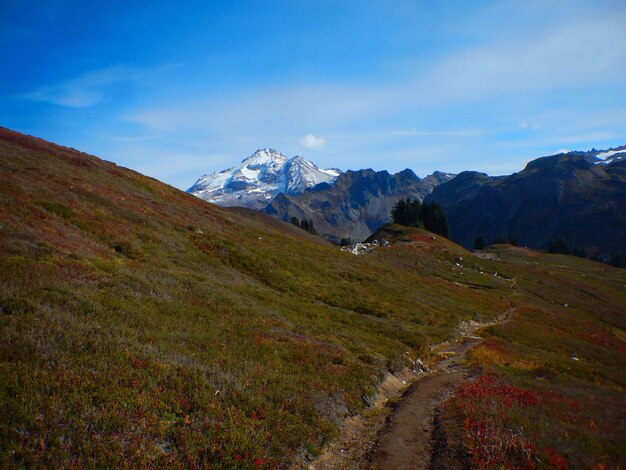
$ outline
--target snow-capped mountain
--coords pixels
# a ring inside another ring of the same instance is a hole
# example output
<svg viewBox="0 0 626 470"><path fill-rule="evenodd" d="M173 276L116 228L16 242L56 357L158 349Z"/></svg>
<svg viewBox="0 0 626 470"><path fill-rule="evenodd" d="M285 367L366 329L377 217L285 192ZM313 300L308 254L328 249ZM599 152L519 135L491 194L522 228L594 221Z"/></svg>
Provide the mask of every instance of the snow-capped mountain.
<svg viewBox="0 0 626 470"><path fill-rule="evenodd" d="M263 209L278 193L297 194L320 183L333 183L341 172L336 169L320 169L313 163L300 156L296 156L290 159L276 150L267 148L258 150L253 154L242 161L240 165L218 172L203 176L187 191L192 194L204 200L223 206L243 206L255 209Z"/></svg>

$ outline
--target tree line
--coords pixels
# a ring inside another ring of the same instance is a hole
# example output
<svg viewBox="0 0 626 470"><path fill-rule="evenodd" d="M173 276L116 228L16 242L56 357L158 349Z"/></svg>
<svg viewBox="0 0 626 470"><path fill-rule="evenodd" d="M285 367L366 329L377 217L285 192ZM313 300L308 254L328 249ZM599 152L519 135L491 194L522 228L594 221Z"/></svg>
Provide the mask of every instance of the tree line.
<svg viewBox="0 0 626 470"><path fill-rule="evenodd" d="M585 250L561 238L561 239L550 241L547 246L547 251L550 253L556 253L586 258L612 265L616 267L626 268L626 252L619 252L617 251L613 252L610 258L603 258L596 256L589 256Z"/></svg>
<svg viewBox="0 0 626 470"><path fill-rule="evenodd" d="M496 235L490 245L499 244L509 244L517 247L517 237L511 235L507 236L503 235ZM488 244L485 240L484 236L480 235L475 237L474 242L474 249L479 250L486 248Z"/></svg>

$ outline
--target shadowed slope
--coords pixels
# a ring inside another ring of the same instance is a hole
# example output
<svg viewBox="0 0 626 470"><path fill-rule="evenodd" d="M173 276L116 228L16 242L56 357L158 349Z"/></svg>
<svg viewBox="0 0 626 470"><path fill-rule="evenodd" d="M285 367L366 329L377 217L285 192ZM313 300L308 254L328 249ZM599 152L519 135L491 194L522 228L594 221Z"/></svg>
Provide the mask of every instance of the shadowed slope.
<svg viewBox="0 0 626 470"><path fill-rule="evenodd" d="M499 236L516 238L519 244L535 248L546 248L550 241L565 240L571 245L585 250L587 256L596 256L608 260L613 253L622 252L626 249L626 160L618 160L608 164L599 164L593 161L593 154L581 153L570 153L536 159L528 164L521 172L508 176L492 177L476 172L463 172L451 181L438 186L426 197L426 201L435 201L442 205L448 216L452 239L465 247L472 247L476 237L482 236L488 244Z"/></svg>

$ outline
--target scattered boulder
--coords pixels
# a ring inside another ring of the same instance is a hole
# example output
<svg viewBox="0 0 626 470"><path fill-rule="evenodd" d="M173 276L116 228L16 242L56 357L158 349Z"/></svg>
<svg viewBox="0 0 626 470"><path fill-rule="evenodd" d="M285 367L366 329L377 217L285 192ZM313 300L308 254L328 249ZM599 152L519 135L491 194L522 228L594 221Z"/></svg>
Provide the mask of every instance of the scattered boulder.
<svg viewBox="0 0 626 470"><path fill-rule="evenodd" d="M417 358L414 363L414 371L418 373L429 373L432 371L420 360L422 359Z"/></svg>
<svg viewBox="0 0 626 470"><path fill-rule="evenodd" d="M355 255L364 255L369 253L380 246L385 247L389 247L390 243L386 240L382 239L380 243L376 240L375 240L370 243L367 242L363 243L357 243L341 247L341 251L348 252Z"/></svg>

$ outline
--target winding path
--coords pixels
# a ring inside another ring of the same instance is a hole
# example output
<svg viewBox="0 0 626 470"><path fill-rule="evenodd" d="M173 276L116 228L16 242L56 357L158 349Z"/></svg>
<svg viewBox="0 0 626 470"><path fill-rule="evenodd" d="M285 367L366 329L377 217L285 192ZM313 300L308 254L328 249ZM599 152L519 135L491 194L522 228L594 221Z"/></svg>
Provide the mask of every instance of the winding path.
<svg viewBox="0 0 626 470"><path fill-rule="evenodd" d="M431 462L435 449L433 435L435 428L435 419L443 402L454 393L457 387L469 377L469 372L461 363L464 353L473 346L479 343L480 339L465 339L459 346L459 352L449 348L458 354L452 358L442 361L433 367L434 373L428 375L414 383L403 397L398 407L395 409L370 456L372 469L431 469Z"/></svg>
<svg viewBox="0 0 626 470"><path fill-rule="evenodd" d="M435 453L435 435L436 423L441 405L464 382L471 378L472 372L464 363L464 358L467 352L483 340L475 335L478 329L508 320L514 311L513 307L494 322L485 324L470 322L457 342L443 343L434 348L440 352L443 348L454 355L435 364L432 368L432 373L416 381L408 390L388 420L369 456L370 469L395 469L463 468L463 462L447 461L442 467L432 460Z"/></svg>
<svg viewBox="0 0 626 470"><path fill-rule="evenodd" d="M421 376L410 385L390 414L382 413L374 406L369 414L353 416L344 421L339 438L331 444L315 462L296 464L291 468L325 470L348 469L352 470L369 469L399 470L408 469L443 469L447 470L467 467L461 457L444 444L437 425L442 404L464 382L471 379L476 373L465 365L464 360L467 352L483 340L475 334L479 329L505 322L512 316L515 308L511 303L511 308L493 322L483 323L472 321L460 324L458 337L454 340L441 343L431 347L432 352L445 357L433 365L429 373ZM404 383L404 378L394 380ZM407 376L405 381L414 380ZM380 406L384 406L384 398Z"/></svg>

